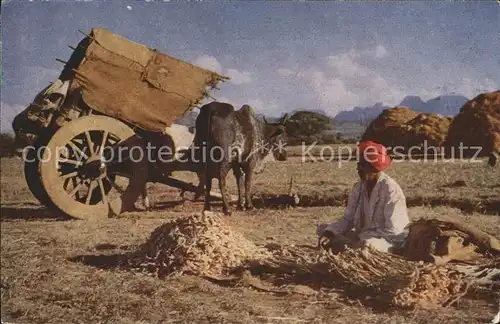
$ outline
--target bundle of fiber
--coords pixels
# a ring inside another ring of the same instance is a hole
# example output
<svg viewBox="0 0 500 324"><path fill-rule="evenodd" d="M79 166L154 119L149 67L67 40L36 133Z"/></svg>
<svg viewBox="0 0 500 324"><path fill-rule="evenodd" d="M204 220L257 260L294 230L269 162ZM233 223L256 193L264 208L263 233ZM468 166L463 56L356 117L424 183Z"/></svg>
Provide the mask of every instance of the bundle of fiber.
<svg viewBox="0 0 500 324"><path fill-rule="evenodd" d="M381 252L369 247L365 247L361 249L346 249L343 253L334 254L327 251L316 252L304 251L293 246L273 250L273 257L261 260L250 268L251 273L262 275L264 273L282 274L287 276L287 282L292 282L290 275L298 282L324 288L340 288L357 296L372 296L380 301L397 307L408 308L424 308L444 306L448 305L464 295L468 287L468 281L464 280L464 275L450 268L442 267L409 261L402 257L394 254Z"/></svg>
<svg viewBox="0 0 500 324"><path fill-rule="evenodd" d="M405 278L413 272L416 265L397 255L381 252L370 247L365 247L361 249L347 249L343 252L338 254L322 253L318 259L318 262L324 265L328 268L329 275L335 278L339 278L350 285L367 288L376 287L380 290L385 284L387 289L392 290L394 286L400 285L399 281L405 281Z"/></svg>
<svg viewBox="0 0 500 324"><path fill-rule="evenodd" d="M233 269L240 266L249 259L260 259L270 255L268 251L259 247L229 227L220 216L214 213L196 213L175 220L156 228L149 239L136 254L134 264L138 263L143 267L150 265L157 268L159 277L184 274L206 276L220 276L228 273Z"/></svg>
<svg viewBox="0 0 500 324"><path fill-rule="evenodd" d="M362 136L361 140L366 141L374 141L382 144L388 147L392 147L401 145L400 141L406 130L404 126L406 123L415 118L418 114L409 108L407 107L394 107L383 111L376 119L371 122Z"/></svg>
<svg viewBox="0 0 500 324"><path fill-rule="evenodd" d="M487 261L481 264L460 264L454 265L454 268L463 273L470 280L477 286L486 286L492 288L492 286L498 286L499 298L500 296L500 257L497 258Z"/></svg>
<svg viewBox="0 0 500 324"><path fill-rule="evenodd" d="M500 89L498 91L480 94L465 104L450 126L444 145L447 150L448 155L454 154L455 158L474 156L478 150L476 146L481 148L478 156L487 156L495 151L500 152ZM461 145L465 148L461 149Z"/></svg>
<svg viewBox="0 0 500 324"><path fill-rule="evenodd" d="M450 305L466 294L469 286L469 282L465 278L464 274L458 271L443 267L437 267L430 265L420 268L417 267L410 277L410 280L406 287L396 291L392 301L393 305L403 308L423 308L427 309Z"/></svg>
<svg viewBox="0 0 500 324"><path fill-rule="evenodd" d="M453 269L434 265L413 262L396 255L375 250L369 247L355 250L349 249L342 253L335 255L323 254L320 260L327 267L332 278L340 278L352 288L363 289L374 294L377 299L388 302L395 306L403 308L431 308L450 305L466 293L469 285L463 274Z"/></svg>

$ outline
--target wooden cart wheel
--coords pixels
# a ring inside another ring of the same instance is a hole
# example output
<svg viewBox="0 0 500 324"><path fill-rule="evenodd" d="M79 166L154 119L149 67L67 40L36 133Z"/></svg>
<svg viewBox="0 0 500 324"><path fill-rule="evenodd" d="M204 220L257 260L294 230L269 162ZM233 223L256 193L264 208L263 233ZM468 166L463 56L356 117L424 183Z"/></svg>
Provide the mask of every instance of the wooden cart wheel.
<svg viewBox="0 0 500 324"><path fill-rule="evenodd" d="M47 144L40 163L40 173L43 186L53 204L64 213L75 218L86 219L103 218L133 209L135 202L145 187L148 176L148 168L147 153L144 149L144 141L128 126L116 119L105 116L94 116L90 115L78 118L61 127L52 137Z"/></svg>

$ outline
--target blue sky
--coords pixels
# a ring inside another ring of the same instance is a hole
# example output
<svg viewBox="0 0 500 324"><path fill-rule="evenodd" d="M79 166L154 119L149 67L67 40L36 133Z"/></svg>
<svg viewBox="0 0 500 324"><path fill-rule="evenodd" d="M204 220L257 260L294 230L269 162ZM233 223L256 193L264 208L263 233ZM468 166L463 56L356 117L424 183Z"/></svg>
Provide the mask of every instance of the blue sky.
<svg viewBox="0 0 500 324"><path fill-rule="evenodd" d="M72 51L67 45L76 45L83 37L77 29L88 31L93 27L103 27L128 38L182 59L230 76L232 80L223 84L215 96L238 107L245 103L252 105L257 112L276 116L297 109L323 110L331 115L358 106L365 106L380 102L395 106L407 95L419 95L425 100L445 93L459 93L470 98L482 92L500 89L500 4L494 1L451 2L447 1L411 2L273 2L256 1L224 2L193 1L189 2L143 1L46 1L12 0L2 3L2 130L8 130L15 114L24 109L37 93L57 77L63 66L54 59L68 59Z"/></svg>

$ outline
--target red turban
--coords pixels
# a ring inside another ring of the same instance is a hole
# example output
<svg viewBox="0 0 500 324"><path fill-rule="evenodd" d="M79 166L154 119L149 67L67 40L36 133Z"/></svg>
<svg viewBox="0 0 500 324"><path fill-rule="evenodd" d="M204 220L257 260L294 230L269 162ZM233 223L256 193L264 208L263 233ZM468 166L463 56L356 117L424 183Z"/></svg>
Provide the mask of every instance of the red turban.
<svg viewBox="0 0 500 324"><path fill-rule="evenodd" d="M370 163L376 170L381 171L385 170L392 162L392 158L387 154L387 149L384 145L371 141L364 141L359 143L358 147L359 155L360 160L364 160Z"/></svg>

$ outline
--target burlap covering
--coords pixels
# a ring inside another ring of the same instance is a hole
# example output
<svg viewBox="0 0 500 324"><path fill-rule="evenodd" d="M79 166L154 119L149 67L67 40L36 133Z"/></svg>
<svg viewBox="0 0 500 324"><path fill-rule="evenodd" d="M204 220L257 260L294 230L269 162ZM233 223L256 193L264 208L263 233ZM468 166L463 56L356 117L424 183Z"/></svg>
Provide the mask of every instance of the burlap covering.
<svg viewBox="0 0 500 324"><path fill-rule="evenodd" d="M406 107L396 107L390 109L384 110L367 128L361 140L371 140L383 144L389 148L393 148L398 147L397 152L406 152L412 147L421 147L421 149L412 149L413 154L424 154L423 148L425 147L435 153L439 153L448 132L452 118L430 113L423 113L419 114Z"/></svg>
<svg viewBox="0 0 500 324"><path fill-rule="evenodd" d="M448 154L451 154L451 150L454 149L455 157L459 157L461 142L464 147L479 146L483 148L478 156L487 156L495 150L500 152L500 90L494 92L482 93L466 103L462 108L460 112L454 119L451 125L444 145L447 149ZM473 148L469 150L463 149L465 156L476 155L477 149Z"/></svg>
<svg viewBox="0 0 500 324"><path fill-rule="evenodd" d="M215 87L218 81L225 79L225 77L153 50L143 45L133 42L102 28L93 28L90 37L90 41L83 60L76 69L70 91L83 87L82 97L86 104L92 108L107 115L124 120L144 129L154 131L162 131L169 126L188 109L194 106L205 97L208 86ZM81 55L76 52L75 56Z"/></svg>
<svg viewBox="0 0 500 324"><path fill-rule="evenodd" d="M437 264L443 264L453 261L457 261L472 262L477 261L485 255L500 255L500 242L494 237L476 228L453 219L440 217L439 219L419 219L412 222L409 226L408 245L404 253L406 258L413 261L420 261L431 262Z"/></svg>

